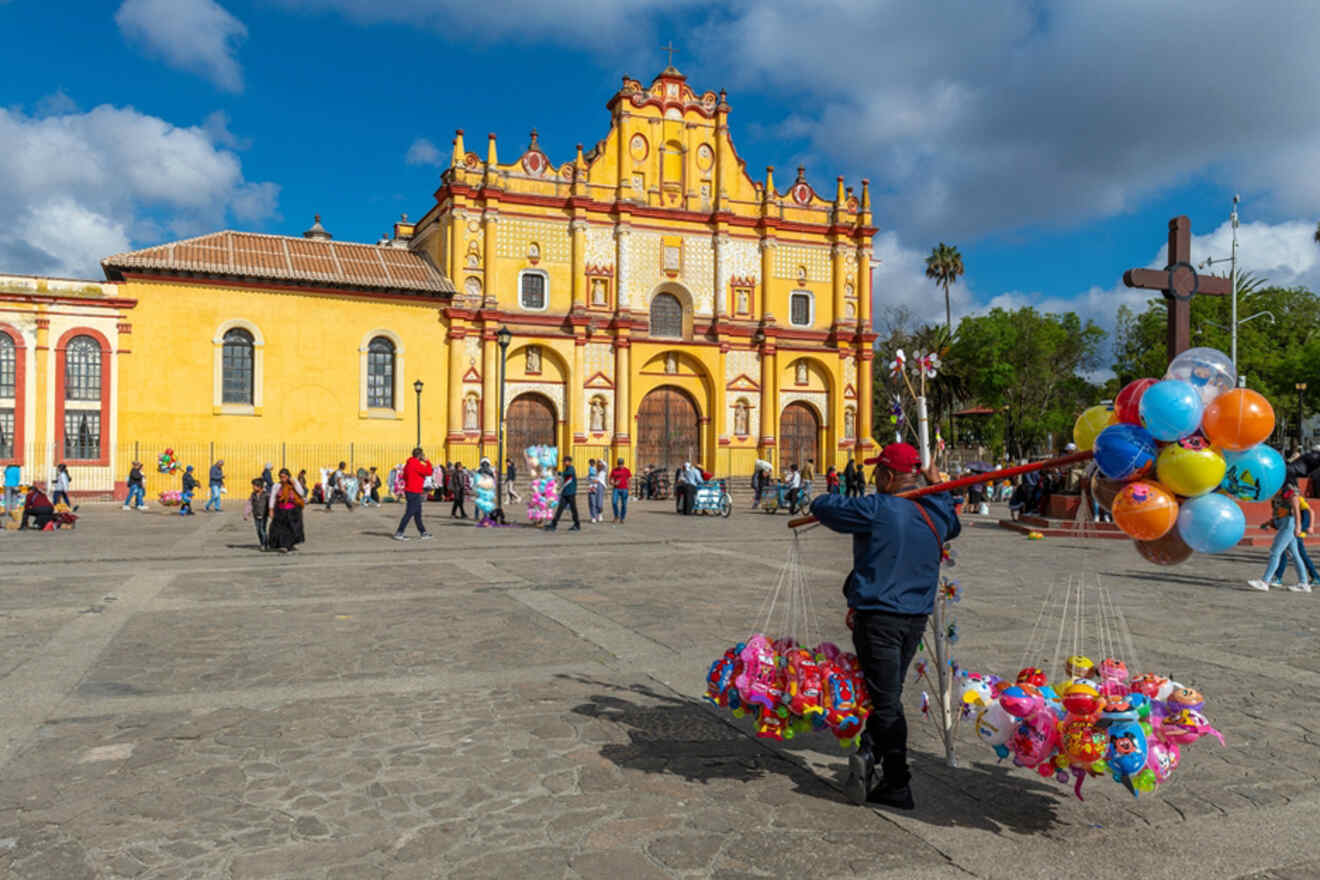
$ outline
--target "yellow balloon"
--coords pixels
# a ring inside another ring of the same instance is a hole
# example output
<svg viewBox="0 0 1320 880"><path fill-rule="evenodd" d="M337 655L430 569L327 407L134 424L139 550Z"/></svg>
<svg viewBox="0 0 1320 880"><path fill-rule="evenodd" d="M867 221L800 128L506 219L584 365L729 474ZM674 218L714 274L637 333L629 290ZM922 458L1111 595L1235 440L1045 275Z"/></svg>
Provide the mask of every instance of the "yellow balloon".
<svg viewBox="0 0 1320 880"><path fill-rule="evenodd" d="M1073 439L1079 450L1084 451L1091 450L1099 433L1109 426L1117 423L1117 417L1112 408L1104 405L1097 405L1087 409L1077 418L1073 430Z"/></svg>
<svg viewBox="0 0 1320 880"><path fill-rule="evenodd" d="M1157 457L1156 470L1158 481L1175 494L1186 497L1193 497L1205 494L1217 488L1223 479L1226 471L1226 463L1222 455L1212 447L1184 442L1172 443L1162 449Z"/></svg>

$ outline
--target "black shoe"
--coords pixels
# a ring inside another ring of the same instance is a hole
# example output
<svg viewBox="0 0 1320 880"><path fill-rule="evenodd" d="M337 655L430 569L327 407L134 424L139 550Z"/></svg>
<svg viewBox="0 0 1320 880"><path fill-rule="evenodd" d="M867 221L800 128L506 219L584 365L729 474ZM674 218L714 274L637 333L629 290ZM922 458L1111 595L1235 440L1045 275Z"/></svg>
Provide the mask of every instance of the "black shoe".
<svg viewBox="0 0 1320 880"><path fill-rule="evenodd" d="M866 803L874 784L874 759L872 754L868 751L855 753L849 757L849 775L844 784L844 792L854 804L861 805Z"/></svg>
<svg viewBox="0 0 1320 880"><path fill-rule="evenodd" d="M557 530L557 526L552 525L544 528L544 532L553 532Z"/></svg>
<svg viewBox="0 0 1320 880"><path fill-rule="evenodd" d="M877 786L867 796L866 803L890 807L903 810L913 810L915 806L909 783L898 786L889 785L883 782Z"/></svg>
<svg viewBox="0 0 1320 880"><path fill-rule="evenodd" d="M581 530L580 525L576 524L574 525L567 530L569 531L579 531Z"/></svg>

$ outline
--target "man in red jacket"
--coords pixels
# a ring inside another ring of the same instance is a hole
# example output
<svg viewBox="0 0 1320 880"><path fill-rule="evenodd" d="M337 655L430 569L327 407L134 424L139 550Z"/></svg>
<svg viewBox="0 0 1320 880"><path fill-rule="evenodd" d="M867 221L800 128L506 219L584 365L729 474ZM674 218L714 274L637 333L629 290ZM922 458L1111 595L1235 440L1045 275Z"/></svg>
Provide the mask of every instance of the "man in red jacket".
<svg viewBox="0 0 1320 880"><path fill-rule="evenodd" d="M411 458L406 462L403 471L406 500L406 510L393 537L401 542L409 539L403 533L409 520L413 518L422 540L429 539L433 536L424 528L421 515L425 489L425 478L433 473L433 466L425 457L422 447L417 447L412 452Z"/></svg>

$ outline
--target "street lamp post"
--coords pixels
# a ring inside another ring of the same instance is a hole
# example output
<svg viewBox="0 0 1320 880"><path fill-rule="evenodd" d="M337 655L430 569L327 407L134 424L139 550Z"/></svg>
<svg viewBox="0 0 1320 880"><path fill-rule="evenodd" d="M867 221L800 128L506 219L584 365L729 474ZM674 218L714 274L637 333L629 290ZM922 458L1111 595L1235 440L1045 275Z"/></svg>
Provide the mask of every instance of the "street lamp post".
<svg viewBox="0 0 1320 880"><path fill-rule="evenodd" d="M1237 260L1239 219L1237 209L1241 197L1235 193L1233 199L1233 208L1230 216L1232 233L1231 254L1230 258L1208 258L1199 263L1201 268L1226 261L1230 262L1230 292L1231 314L1230 327L1231 344L1230 357L1236 371L1237 368L1238 327L1251 318L1238 322ZM1239 384L1245 385L1245 381Z"/></svg>
<svg viewBox="0 0 1320 880"><path fill-rule="evenodd" d="M421 396L423 388L423 381L417 380L412 384L416 394L416 407L417 411L416 422L416 446L421 447Z"/></svg>
<svg viewBox="0 0 1320 880"><path fill-rule="evenodd" d="M1307 383L1303 382L1295 383L1295 389L1297 392L1297 403L1298 407L1297 412L1298 449L1301 450L1303 446L1303 397L1304 393L1307 389Z"/></svg>
<svg viewBox="0 0 1320 880"><path fill-rule="evenodd" d="M502 326L496 334L496 340L500 350L497 429L496 498L495 520L503 525L506 521L503 505L502 478L505 471L504 440L505 408L505 382L507 351L513 335L506 326Z"/></svg>

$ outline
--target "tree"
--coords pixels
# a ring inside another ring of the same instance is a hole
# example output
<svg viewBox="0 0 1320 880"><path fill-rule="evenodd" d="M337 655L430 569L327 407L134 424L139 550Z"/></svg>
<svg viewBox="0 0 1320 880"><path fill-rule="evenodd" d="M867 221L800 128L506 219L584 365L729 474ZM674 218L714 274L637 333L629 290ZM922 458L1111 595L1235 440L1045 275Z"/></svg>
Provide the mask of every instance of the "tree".
<svg viewBox="0 0 1320 880"><path fill-rule="evenodd" d="M936 281L944 290L946 309L946 329L952 336L951 309L949 286L965 273L962 257L957 248L941 242L937 247L933 248L931 254L926 261L926 276Z"/></svg>

